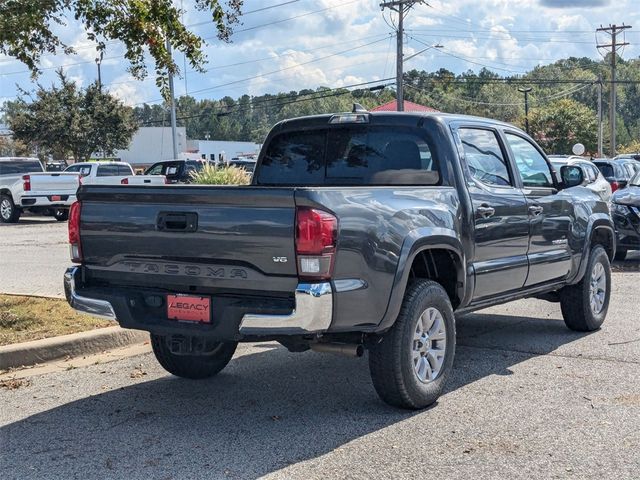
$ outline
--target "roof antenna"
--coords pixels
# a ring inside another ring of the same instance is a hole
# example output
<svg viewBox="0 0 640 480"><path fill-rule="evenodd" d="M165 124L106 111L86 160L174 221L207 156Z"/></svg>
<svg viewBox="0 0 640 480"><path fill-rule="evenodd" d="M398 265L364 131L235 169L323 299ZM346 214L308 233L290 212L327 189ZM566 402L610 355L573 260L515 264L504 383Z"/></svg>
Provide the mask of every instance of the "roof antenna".
<svg viewBox="0 0 640 480"><path fill-rule="evenodd" d="M353 103L353 106L352 113L364 113L368 112L363 106L357 103Z"/></svg>

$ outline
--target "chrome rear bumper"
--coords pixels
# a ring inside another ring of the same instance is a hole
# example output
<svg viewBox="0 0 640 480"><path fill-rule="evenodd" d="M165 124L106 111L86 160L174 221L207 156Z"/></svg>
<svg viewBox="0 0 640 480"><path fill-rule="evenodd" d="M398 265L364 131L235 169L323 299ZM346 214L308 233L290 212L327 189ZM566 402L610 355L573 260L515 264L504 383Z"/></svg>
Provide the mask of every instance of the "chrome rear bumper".
<svg viewBox="0 0 640 480"><path fill-rule="evenodd" d="M244 314L239 330L241 334L252 335L266 335L281 334L290 335L326 331L329 327L332 320L333 301L332 288L329 282L315 284L298 284L295 293L295 308L290 314L278 315Z"/></svg>
<svg viewBox="0 0 640 480"><path fill-rule="evenodd" d="M274 335L289 335L304 334L324 331L329 328L332 320L333 302L333 294L330 282L315 284L298 284L295 293L295 309L289 314L244 314L240 323L239 332L244 335L255 335L259 336ZM64 285L66 298L71 307L81 312L108 319L116 320L116 314L110 302L79 295L76 288L76 279L80 272L78 266L67 269L64 275Z"/></svg>
<svg viewBox="0 0 640 480"><path fill-rule="evenodd" d="M78 267L72 267L67 269L64 275L64 286L66 299L71 307L78 311L98 317L112 320L116 320L116 315L112 306L108 301L95 299L81 296L76 293L76 277L79 273Z"/></svg>

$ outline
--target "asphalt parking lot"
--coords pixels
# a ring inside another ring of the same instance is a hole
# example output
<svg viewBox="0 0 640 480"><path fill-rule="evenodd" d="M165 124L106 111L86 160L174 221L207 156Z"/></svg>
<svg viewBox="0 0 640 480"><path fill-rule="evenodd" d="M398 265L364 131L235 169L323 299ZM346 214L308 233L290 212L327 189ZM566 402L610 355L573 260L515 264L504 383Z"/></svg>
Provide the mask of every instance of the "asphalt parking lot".
<svg viewBox="0 0 640 480"><path fill-rule="evenodd" d="M433 409L412 413L387 407L377 397L370 383L366 358L356 360L314 353L292 354L274 344L242 345L229 366L216 378L195 383L166 375L149 352L115 361L76 367L72 359L65 370L27 377L27 383L15 390L0 389L0 470L3 479L56 478L268 478L594 478L637 479L640 466L640 318L637 307L640 273L636 259L617 266L609 315L602 330L587 335L566 330L557 305L529 299L458 318L458 346L454 372L447 390ZM68 261L63 225L43 219L31 219L21 225L0 227L3 272L0 290L9 285L29 289L30 276L43 292L51 280L58 282ZM32 276L43 263L47 266L40 275Z"/></svg>

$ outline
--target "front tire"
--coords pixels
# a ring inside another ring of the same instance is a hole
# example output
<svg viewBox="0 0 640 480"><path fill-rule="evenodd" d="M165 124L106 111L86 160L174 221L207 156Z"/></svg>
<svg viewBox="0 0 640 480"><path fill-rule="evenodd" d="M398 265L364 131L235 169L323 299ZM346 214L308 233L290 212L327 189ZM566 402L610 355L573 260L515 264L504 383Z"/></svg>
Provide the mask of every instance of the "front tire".
<svg viewBox="0 0 640 480"><path fill-rule="evenodd" d="M436 402L442 392L452 368L455 352L455 320L452 307L447 293L440 284L429 280L421 280L411 284L407 290L400 313L393 327L387 332L379 343L369 349L369 365L373 384L379 396L389 405L410 409L419 409L427 407Z"/></svg>
<svg viewBox="0 0 640 480"><path fill-rule="evenodd" d="M600 328L605 319L608 309L611 290L611 271L609 259L603 247L597 244L590 252L588 264L584 276L580 282L574 285L566 286L560 290L560 301L562 314L567 327L572 330L584 332L594 331Z"/></svg>
<svg viewBox="0 0 640 480"><path fill-rule="evenodd" d="M202 379L212 377L221 371L230 361L237 347L237 342L219 342L217 346L207 354L199 355L188 355L176 354L171 351L169 344L169 339L167 336L151 334L151 341L153 352L157 360L164 369L175 376L191 379Z"/></svg>
<svg viewBox="0 0 640 480"><path fill-rule="evenodd" d="M3 223L15 223L19 220L21 213L20 209L16 207L11 197L7 195L0 195L0 220Z"/></svg>

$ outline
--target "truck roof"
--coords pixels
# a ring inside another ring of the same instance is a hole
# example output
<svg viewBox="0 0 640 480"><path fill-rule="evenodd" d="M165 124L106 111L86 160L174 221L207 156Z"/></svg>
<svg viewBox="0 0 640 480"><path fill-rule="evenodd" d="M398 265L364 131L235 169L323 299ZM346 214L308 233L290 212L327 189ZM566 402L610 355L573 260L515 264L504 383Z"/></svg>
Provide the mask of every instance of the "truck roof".
<svg viewBox="0 0 640 480"><path fill-rule="evenodd" d="M419 121L425 119L430 119L438 123L448 124L456 122L470 122L506 126L520 130L518 127L508 123L488 118L475 116L437 112L378 112L358 111L356 112L344 112L306 116L283 120L274 126L274 130L286 130L298 128L304 126L320 126L324 124L328 124L330 119L336 115L360 114L369 116L369 124L404 125L414 125Z"/></svg>

